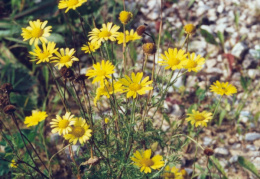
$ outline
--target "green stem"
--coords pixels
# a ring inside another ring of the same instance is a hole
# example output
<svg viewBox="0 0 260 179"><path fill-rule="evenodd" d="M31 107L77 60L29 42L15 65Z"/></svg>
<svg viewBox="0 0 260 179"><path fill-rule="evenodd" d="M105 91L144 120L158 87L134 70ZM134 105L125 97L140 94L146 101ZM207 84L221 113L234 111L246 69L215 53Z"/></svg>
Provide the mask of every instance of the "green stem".
<svg viewBox="0 0 260 179"><path fill-rule="evenodd" d="M223 96L222 95L218 102L213 114L212 119L213 120L216 112L218 108L220 103Z"/></svg>

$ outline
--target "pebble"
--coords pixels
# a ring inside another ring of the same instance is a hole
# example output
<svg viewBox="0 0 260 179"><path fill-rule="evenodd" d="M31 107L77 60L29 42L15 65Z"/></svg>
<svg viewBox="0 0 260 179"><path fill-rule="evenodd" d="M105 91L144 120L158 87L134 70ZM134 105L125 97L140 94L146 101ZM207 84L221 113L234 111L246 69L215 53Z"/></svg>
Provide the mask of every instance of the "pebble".
<svg viewBox="0 0 260 179"><path fill-rule="evenodd" d="M246 149L250 150L251 151L256 151L258 149L253 145L248 144L247 146L246 144Z"/></svg>
<svg viewBox="0 0 260 179"><path fill-rule="evenodd" d="M253 141L259 139L260 139L260 133L247 133L245 136L245 140L248 141Z"/></svg>
<svg viewBox="0 0 260 179"><path fill-rule="evenodd" d="M254 164L258 171L259 169L260 171L260 157L256 157L252 162Z"/></svg>
<svg viewBox="0 0 260 179"><path fill-rule="evenodd" d="M241 43L237 43L233 48L232 47L231 54L238 58L241 58L241 54L245 51L247 47L244 43L240 42Z"/></svg>
<svg viewBox="0 0 260 179"><path fill-rule="evenodd" d="M235 155L233 156L229 159L229 163L232 163L230 164L237 162L238 158L238 157L239 156Z"/></svg>
<svg viewBox="0 0 260 179"><path fill-rule="evenodd" d="M227 156L229 153L229 152L226 148L222 147L217 147L219 148L214 149L214 153L217 155L223 156Z"/></svg>
<svg viewBox="0 0 260 179"><path fill-rule="evenodd" d="M55 143L58 142L59 138L61 138L59 134L57 133L53 133L55 134L51 134L50 137L50 141L51 143Z"/></svg>
<svg viewBox="0 0 260 179"><path fill-rule="evenodd" d="M205 61L207 68L209 68L210 69L216 65L217 61L214 59L210 59L212 60L206 60L206 63Z"/></svg>
<svg viewBox="0 0 260 179"><path fill-rule="evenodd" d="M204 137L203 139L203 143L205 146L209 146L211 144L212 140L212 139L208 137Z"/></svg>

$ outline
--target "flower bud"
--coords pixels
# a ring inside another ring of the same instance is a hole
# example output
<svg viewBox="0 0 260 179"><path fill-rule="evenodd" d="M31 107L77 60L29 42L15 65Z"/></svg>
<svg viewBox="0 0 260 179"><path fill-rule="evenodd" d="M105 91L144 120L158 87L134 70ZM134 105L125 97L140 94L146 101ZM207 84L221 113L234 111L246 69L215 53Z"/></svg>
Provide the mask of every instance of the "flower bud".
<svg viewBox="0 0 260 179"><path fill-rule="evenodd" d="M204 154L208 156L212 156L214 153L213 149L207 148L205 149L204 150Z"/></svg>
<svg viewBox="0 0 260 179"><path fill-rule="evenodd" d="M156 45L153 43L145 43L145 45L144 43L142 47L144 52L144 53L148 55L152 55L155 54L157 49L156 50Z"/></svg>
<svg viewBox="0 0 260 179"><path fill-rule="evenodd" d="M3 110L4 110L4 113L9 114L13 113L16 109L17 108L13 105L9 105L5 106Z"/></svg>
<svg viewBox="0 0 260 179"><path fill-rule="evenodd" d="M143 36L142 35L145 31L146 30L146 26L144 25L140 25L136 30L136 31L139 36Z"/></svg>
<svg viewBox="0 0 260 179"><path fill-rule="evenodd" d="M196 27L192 24L188 24L184 26L184 29L187 34L191 35L195 33L196 31Z"/></svg>
<svg viewBox="0 0 260 179"><path fill-rule="evenodd" d="M132 19L133 15L131 12L125 11L121 11L119 15L119 20L120 20L122 24L126 24Z"/></svg>

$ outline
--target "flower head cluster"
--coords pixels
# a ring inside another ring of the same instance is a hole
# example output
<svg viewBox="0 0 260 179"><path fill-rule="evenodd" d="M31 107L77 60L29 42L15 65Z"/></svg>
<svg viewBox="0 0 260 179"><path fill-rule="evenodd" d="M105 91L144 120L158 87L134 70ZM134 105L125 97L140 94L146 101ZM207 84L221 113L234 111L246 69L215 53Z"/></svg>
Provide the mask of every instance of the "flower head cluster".
<svg viewBox="0 0 260 179"><path fill-rule="evenodd" d="M125 31L126 37L126 43L128 43L128 42L137 40L141 38L142 37L138 35L136 31L135 33L133 29L129 32L128 30ZM124 41L124 33L120 32L117 38L118 42L118 44L122 44Z"/></svg>
<svg viewBox="0 0 260 179"><path fill-rule="evenodd" d="M100 63L98 62L95 64L93 66L94 69L88 70L86 74L89 78L94 78L93 82L91 83L100 82L101 82L102 85L106 79L111 79L111 73L112 75L115 71L114 70L115 68L113 64L112 66L112 63L108 61L102 60L102 62Z"/></svg>
<svg viewBox="0 0 260 179"><path fill-rule="evenodd" d="M14 159L12 159L10 166L12 168L17 168L18 165Z"/></svg>
<svg viewBox="0 0 260 179"><path fill-rule="evenodd" d="M185 119L189 122L196 127L200 126L205 127L203 126L207 127L207 123L212 119L212 113L205 111L201 112L193 110L192 109L192 113L188 114L189 117Z"/></svg>
<svg viewBox="0 0 260 179"><path fill-rule="evenodd" d="M106 24L102 24L102 28L101 29L95 28L89 33L90 38L89 39L92 43L97 42L100 44L102 42L110 40L111 41L116 41L118 34L117 30L118 31L120 27L116 25L112 25L114 24L111 22L110 22Z"/></svg>
<svg viewBox="0 0 260 179"><path fill-rule="evenodd" d="M170 168L170 167L171 166L167 165L164 170L164 171L163 175L164 179L183 179L183 176L181 172L178 168L174 167Z"/></svg>
<svg viewBox="0 0 260 179"><path fill-rule="evenodd" d="M25 117L24 125L25 124L28 126L26 127L34 126L38 125L38 123L46 119L47 116L48 118L48 116L45 111L42 111L34 110L33 109L32 114L33 115Z"/></svg>
<svg viewBox="0 0 260 179"><path fill-rule="evenodd" d="M66 140L69 140L69 142L73 142L73 144L76 144L78 140L81 144L82 144L86 142L91 136L92 129L89 129L89 126L83 118L79 117L79 118L73 116L70 112L66 112L64 116L60 117L62 116L56 115L56 119L52 119L51 125L52 131L52 133L59 133L59 135L63 135Z"/></svg>
<svg viewBox="0 0 260 179"><path fill-rule="evenodd" d="M151 173L153 168L154 170L159 169L164 166L164 164L163 157L160 155L155 155L155 156L151 158L151 149L147 149L149 150L141 151L143 150L139 151L138 150L134 153L134 157L131 157L131 159L134 163L135 166L139 167L141 172L147 173Z"/></svg>
<svg viewBox="0 0 260 179"><path fill-rule="evenodd" d="M177 48L173 49L172 48L168 48L168 51L165 51L165 55L161 54L161 57L162 61L158 61L158 62L161 66L165 66L165 69L169 69L174 70L179 69L183 69L183 68L190 72L191 71L197 72L202 69L203 66L205 62L205 59L200 57L200 55L196 56L195 53L190 54L186 54L184 50L180 49L181 50L177 50Z"/></svg>
<svg viewBox="0 0 260 179"><path fill-rule="evenodd" d="M92 130L89 127L89 126L83 118L79 117L80 118L75 118L74 121L73 125L70 132L64 135L64 138L70 142L73 142L74 146L79 140L80 144L82 144L86 142L86 141L90 139Z"/></svg>
<svg viewBox="0 0 260 179"><path fill-rule="evenodd" d="M123 86L122 87L123 91L121 92L123 93L127 92L127 98L129 98L133 96L133 98L136 98L138 93L139 96L140 95L147 93L145 92L153 89L153 87L149 86L154 81L149 81L149 77L148 76L146 77L142 80L143 76L143 73L141 72L139 72L136 74L132 72L131 77L131 79L129 76L125 75L125 77L118 80L122 83Z"/></svg>
<svg viewBox="0 0 260 179"><path fill-rule="evenodd" d="M41 22L39 19L35 21L29 21L30 26L26 27L27 28L22 28L22 34L21 34L24 39L24 41L26 41L30 39L29 43L31 46L34 42L35 45L37 45L39 40L43 43L48 41L47 40L46 37L49 37L52 26L46 26L48 22L48 21Z"/></svg>
<svg viewBox="0 0 260 179"><path fill-rule="evenodd" d="M188 33L186 34L191 35L195 33L196 31L196 27L192 24L188 24L184 26L184 29L185 33Z"/></svg>
<svg viewBox="0 0 260 179"><path fill-rule="evenodd" d="M226 83L224 82L215 81L217 82L213 83L214 84L210 86L210 90L213 92L222 96L224 95L231 96L236 93L237 93L237 91L236 87L231 84L230 85L227 81Z"/></svg>
<svg viewBox="0 0 260 179"><path fill-rule="evenodd" d="M83 3L87 2L87 0L60 0L58 6L59 9L63 9L67 8L65 12L66 13L71 9L75 10L76 8L81 6Z"/></svg>

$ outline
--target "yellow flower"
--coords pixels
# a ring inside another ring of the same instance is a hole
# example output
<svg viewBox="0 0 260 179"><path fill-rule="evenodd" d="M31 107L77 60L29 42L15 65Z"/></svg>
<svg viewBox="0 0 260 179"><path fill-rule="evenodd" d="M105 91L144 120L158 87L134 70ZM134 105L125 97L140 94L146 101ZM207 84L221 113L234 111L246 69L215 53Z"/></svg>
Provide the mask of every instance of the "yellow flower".
<svg viewBox="0 0 260 179"><path fill-rule="evenodd" d="M95 52L96 50L100 48L101 44L97 42L87 42L87 44L84 44L82 48L81 46L81 50L84 51L86 52L84 53L89 53L90 55L91 52Z"/></svg>
<svg viewBox="0 0 260 179"><path fill-rule="evenodd" d="M142 37L138 35L136 31L135 33L133 29L129 32L128 30L125 31L126 35L126 43L130 41L134 41L139 39ZM117 38L118 42L118 44L122 44L124 40L124 33L120 32Z"/></svg>
<svg viewBox="0 0 260 179"><path fill-rule="evenodd" d="M172 48L168 48L168 52L166 51L163 53L166 55L161 54L161 57L162 61L158 61L159 65L164 66L166 66L165 69L172 69L170 70L182 69L186 62L186 58L187 54L185 54L185 51L181 49L178 52L177 48L173 49Z"/></svg>
<svg viewBox="0 0 260 179"><path fill-rule="evenodd" d="M74 115L70 115L72 114L70 112L66 112L64 116L62 116L62 117L58 115L57 114L55 119L52 119L52 122L50 122L52 130L52 133L57 133L58 131L59 135L63 134L64 135L69 133L72 129L71 125L74 124L75 120L74 122Z"/></svg>
<svg viewBox="0 0 260 179"><path fill-rule="evenodd" d="M86 143L85 142L90 139L92 130L88 128L90 127L89 126L84 119L80 117L81 118L76 118L75 121L74 125L69 133L64 135L64 138L70 142L73 142L74 146L79 140L80 144Z"/></svg>
<svg viewBox="0 0 260 179"><path fill-rule="evenodd" d="M203 126L207 127L207 122L209 122L212 118L212 113L207 112L205 111L201 112L193 110L192 109L192 113L187 115L189 116L189 117L185 119L193 125L195 124L195 128L196 127L200 126L205 127Z"/></svg>
<svg viewBox="0 0 260 179"><path fill-rule="evenodd" d="M17 168L18 165L14 159L12 159L10 166L12 168Z"/></svg>
<svg viewBox="0 0 260 179"><path fill-rule="evenodd" d="M87 2L87 0L60 0L58 6L59 9L63 9L67 8L65 12L66 13L71 9L75 10L76 8L81 6L83 3Z"/></svg>
<svg viewBox="0 0 260 179"><path fill-rule="evenodd" d="M188 52L188 59L185 66L183 67L186 69L190 72L191 71L197 72L202 69L203 66L205 62L205 59L200 57L200 55L196 56L195 53L192 53L191 56Z"/></svg>
<svg viewBox="0 0 260 179"><path fill-rule="evenodd" d="M50 36L50 34L52 26L44 27L46 26L48 21L41 22L39 19L36 21L29 21L30 26L25 27L27 28L22 28L22 32L21 36L23 36L24 40L22 41L28 41L26 40L30 39L29 44L32 45L34 41L35 46L36 44L37 46L39 39L42 43L47 42L47 41L46 37Z"/></svg>
<svg viewBox="0 0 260 179"><path fill-rule="evenodd" d="M96 107L97 103L97 99L98 101L102 95L103 97L103 95L107 97L108 98L110 98L110 95L114 94L112 93L122 92L122 84L119 82L115 82L115 80L112 86L112 83L106 81L105 84L101 85L98 89L97 87L96 94L96 96L94 100L94 104Z"/></svg>
<svg viewBox="0 0 260 179"><path fill-rule="evenodd" d="M87 71L86 76L90 76L87 78L94 78L93 82L91 83L100 82L102 83L100 84L103 84L105 79L107 78L111 79L111 76L109 76L115 72L114 69L116 68L113 66L111 62L107 61L105 63L105 60L102 60L101 65L98 61L97 64L93 64L93 69Z"/></svg>
<svg viewBox="0 0 260 179"><path fill-rule="evenodd" d="M108 124L109 120L109 118L105 118L104 120L105 124Z"/></svg>
<svg viewBox="0 0 260 179"><path fill-rule="evenodd" d="M166 179L183 179L182 173L180 172L178 168L174 167L170 168L170 167L171 166L167 165L164 170L163 177Z"/></svg>
<svg viewBox="0 0 260 179"><path fill-rule="evenodd" d="M131 157L131 160L135 163L133 164L139 167L140 167L140 171L146 173L151 173L152 170L150 169L159 169L164 166L164 164L163 157L161 155L157 155L152 158L151 157L151 149L147 149L149 150L141 151L137 151L134 153L134 157Z"/></svg>
<svg viewBox="0 0 260 179"><path fill-rule="evenodd" d="M58 51L54 53L58 56L56 57L52 57L52 59L55 59L51 62L56 62L58 63L54 66L58 66L58 69L60 69L64 66L68 67L67 68L71 67L74 61L79 61L79 59L72 55L76 52L72 47L72 49L66 48L65 51L62 47L60 50L60 54ZM55 60L56 59L58 60Z"/></svg>
<svg viewBox="0 0 260 179"><path fill-rule="evenodd" d="M187 34L191 35L195 33L196 31L196 27L192 24L188 24L184 26L184 29Z"/></svg>
<svg viewBox="0 0 260 179"><path fill-rule="evenodd" d="M230 85L227 81L226 83L224 82L215 81L217 82L213 83L214 84L210 86L210 90L213 92L222 96L224 95L231 96L236 93L237 93L237 91L236 87L231 84Z"/></svg>
<svg viewBox="0 0 260 179"><path fill-rule="evenodd" d="M119 20L120 20L122 24L126 24L130 21L133 16L134 15L130 12L126 11L121 11L119 15Z"/></svg>
<svg viewBox="0 0 260 179"><path fill-rule="evenodd" d="M47 62L48 62L52 59L53 53L55 53L58 49L59 48L55 48L56 44L55 42L48 42L47 47L45 43L42 43L42 49L37 45L35 45L35 47L34 51L30 51L29 53L34 56L32 61L37 61L36 64Z"/></svg>
<svg viewBox="0 0 260 179"><path fill-rule="evenodd" d="M110 40L111 41L116 41L117 35L118 37L118 31L120 27L116 25L114 25L114 27L112 22L110 22L106 24L102 24L102 28L100 29L94 28L89 34L90 38L89 40L94 43L95 42L101 43L102 42Z"/></svg>
<svg viewBox="0 0 260 179"><path fill-rule="evenodd" d="M145 54L147 55L151 55L155 54L157 49L155 44L153 43L147 43L143 44L142 48Z"/></svg>
<svg viewBox="0 0 260 179"><path fill-rule="evenodd" d="M142 95L146 93L146 91L151 90L154 88L147 85L149 85L153 82L152 81L148 81L149 79L148 75L147 77L145 77L142 81L143 73L141 72L139 72L135 75L132 71L131 78L132 76L132 80L129 76L125 75L125 77L118 80L122 83L122 85L123 93L127 92L127 98L128 98L132 96L134 97L132 98L136 98L137 94Z"/></svg>
<svg viewBox="0 0 260 179"><path fill-rule="evenodd" d="M33 115L25 117L24 125L25 124L28 126L26 127L34 126L38 125L38 123L46 119L47 115L48 116L45 111L40 111L34 110L33 109L32 114Z"/></svg>

